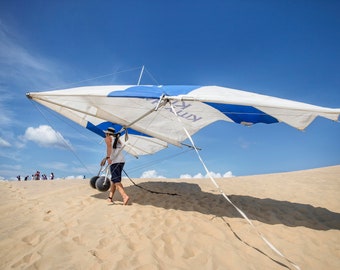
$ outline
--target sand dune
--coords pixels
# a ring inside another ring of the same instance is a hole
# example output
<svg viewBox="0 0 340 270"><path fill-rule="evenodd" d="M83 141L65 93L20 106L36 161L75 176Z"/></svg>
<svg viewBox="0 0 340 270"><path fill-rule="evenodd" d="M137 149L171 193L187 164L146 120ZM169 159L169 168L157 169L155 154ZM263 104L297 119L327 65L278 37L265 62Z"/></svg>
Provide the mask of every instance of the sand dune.
<svg viewBox="0 0 340 270"><path fill-rule="evenodd" d="M133 179L136 183L145 188L152 190L179 194L174 196L150 193L131 184L128 179L124 179L126 190L132 200L128 206L123 206L118 193L114 196L114 205L106 202L107 194L91 188L88 180L66 180L14 182L10 181L0 181L1 194L0 203L0 269L203 269L294 269L290 263L273 252L261 239L256 232L220 194L208 179ZM222 189L238 207L244 211L259 231L280 251L290 260L303 269L340 269L340 165L312 170L277 174L215 179Z"/></svg>

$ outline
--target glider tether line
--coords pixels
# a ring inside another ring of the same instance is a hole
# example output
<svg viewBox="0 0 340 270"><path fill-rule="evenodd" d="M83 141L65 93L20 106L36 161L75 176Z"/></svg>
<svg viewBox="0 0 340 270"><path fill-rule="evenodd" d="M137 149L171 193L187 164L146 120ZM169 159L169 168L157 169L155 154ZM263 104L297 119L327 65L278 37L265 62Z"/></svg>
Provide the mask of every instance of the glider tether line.
<svg viewBox="0 0 340 270"><path fill-rule="evenodd" d="M56 135L65 146L65 147L71 151L78 160L82 166L86 169L89 174L91 174L91 173L84 163L82 161L79 156L78 156L74 150L66 141L59 132L55 131L55 128L54 130L53 125L38 106L30 99L31 102L41 114L48 123L51 126L53 130Z"/></svg>
<svg viewBox="0 0 340 270"><path fill-rule="evenodd" d="M173 105L168 97L164 98L170 104L171 108L172 111L183 128L183 129L191 143L201 163L210 179L217 189L222 195L239 213L251 226L255 231L257 234L273 251L291 264L295 269L300 270L300 267L294 263L286 257L271 243L266 239L263 235L255 226L242 210L237 207L229 198L220 187L212 176L210 172L204 162L196 147L194 142L190 134L185 127L184 124L178 115Z"/></svg>
<svg viewBox="0 0 340 270"><path fill-rule="evenodd" d="M154 194L161 194L175 196L182 196L179 194L175 193L163 192L155 191L145 188L144 187L137 184L131 179L124 169L123 170L124 173L130 181L137 187L144 190Z"/></svg>

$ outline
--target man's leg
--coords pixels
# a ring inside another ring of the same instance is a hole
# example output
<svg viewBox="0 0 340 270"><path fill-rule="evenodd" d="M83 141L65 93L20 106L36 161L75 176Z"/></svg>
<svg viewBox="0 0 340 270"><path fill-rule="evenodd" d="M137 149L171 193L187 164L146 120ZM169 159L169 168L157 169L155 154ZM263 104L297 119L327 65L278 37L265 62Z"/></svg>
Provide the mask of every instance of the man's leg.
<svg viewBox="0 0 340 270"><path fill-rule="evenodd" d="M128 201L129 201L129 197L126 193L122 184L120 183L115 183L115 185L121 195L123 199L123 204L126 205L127 205Z"/></svg>
<svg viewBox="0 0 340 270"><path fill-rule="evenodd" d="M108 199L108 202L112 202L113 201L113 197L116 189L116 185L112 182L111 183Z"/></svg>

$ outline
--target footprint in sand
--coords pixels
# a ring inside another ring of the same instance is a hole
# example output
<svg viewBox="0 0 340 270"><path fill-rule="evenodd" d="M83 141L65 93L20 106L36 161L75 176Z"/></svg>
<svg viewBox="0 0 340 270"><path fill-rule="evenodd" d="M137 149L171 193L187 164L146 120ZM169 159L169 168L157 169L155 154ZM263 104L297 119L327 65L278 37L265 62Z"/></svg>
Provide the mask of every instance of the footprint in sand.
<svg viewBox="0 0 340 270"><path fill-rule="evenodd" d="M28 266L37 261L41 259L41 255L39 253L35 252L31 253L30 253L21 258L21 259L11 266L11 268L18 269L18 268L23 269L27 269Z"/></svg>
<svg viewBox="0 0 340 270"><path fill-rule="evenodd" d="M194 257L195 255L196 257L195 253L191 247L188 247L184 248L184 250L182 256L184 259L189 259Z"/></svg>
<svg viewBox="0 0 340 270"><path fill-rule="evenodd" d="M71 219L69 222L65 222L66 227L70 228L77 227L80 225L80 221L78 219L74 220Z"/></svg>
<svg viewBox="0 0 340 270"><path fill-rule="evenodd" d="M173 248L173 239L170 235L164 234L161 237L161 238L163 242L163 248L164 252L168 258L173 259L175 254Z"/></svg>
<svg viewBox="0 0 340 270"><path fill-rule="evenodd" d="M69 230L68 229L64 229L60 232L60 236L61 235L65 237L69 235Z"/></svg>
<svg viewBox="0 0 340 270"><path fill-rule="evenodd" d="M96 258L99 263L102 263L103 261L100 257L99 259L99 255L97 251L95 250L89 250L89 253Z"/></svg>
<svg viewBox="0 0 340 270"><path fill-rule="evenodd" d="M111 242L108 238L104 238L100 240L98 245L97 246L98 249L101 249L107 247L110 243Z"/></svg>
<svg viewBox="0 0 340 270"><path fill-rule="evenodd" d="M76 236L72 238L73 241L79 245L81 245L83 242L81 238L82 237Z"/></svg>
<svg viewBox="0 0 340 270"><path fill-rule="evenodd" d="M41 242L41 234L37 233L39 232L35 232L30 235L26 236L22 238L22 241L30 245L34 246L39 243Z"/></svg>
<svg viewBox="0 0 340 270"><path fill-rule="evenodd" d="M51 222L56 221L55 216L52 211L53 210L46 210L45 213L45 217L44 215L43 221Z"/></svg>

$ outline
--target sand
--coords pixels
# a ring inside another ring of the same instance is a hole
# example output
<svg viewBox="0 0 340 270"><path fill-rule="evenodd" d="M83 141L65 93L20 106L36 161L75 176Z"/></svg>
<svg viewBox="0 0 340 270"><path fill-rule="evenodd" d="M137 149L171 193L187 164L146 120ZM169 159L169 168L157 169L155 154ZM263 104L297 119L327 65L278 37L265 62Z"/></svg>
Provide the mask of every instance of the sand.
<svg viewBox="0 0 340 270"><path fill-rule="evenodd" d="M273 252L261 239L255 231L258 230L283 254L302 269L340 269L340 166L336 166L311 170L276 174L216 179L222 189L238 207L242 209L254 224L256 230L251 227L219 193L209 179L133 179L138 185L153 190L180 194L176 196L149 193L135 186L127 179L122 180L131 199L129 206L123 206L119 194L115 194L113 204L106 203L107 192L102 193L90 187L89 180L7 181L0 181L1 196L0 201L0 269L200 269L295 269L290 263Z"/></svg>

